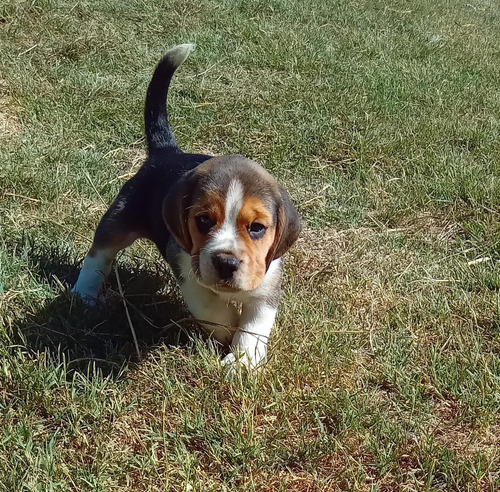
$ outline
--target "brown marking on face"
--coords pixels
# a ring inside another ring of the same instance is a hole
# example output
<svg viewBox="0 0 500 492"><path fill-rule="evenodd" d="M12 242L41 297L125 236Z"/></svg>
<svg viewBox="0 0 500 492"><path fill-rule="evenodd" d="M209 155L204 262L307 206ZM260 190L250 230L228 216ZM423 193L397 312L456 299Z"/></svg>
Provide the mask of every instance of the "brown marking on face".
<svg viewBox="0 0 500 492"><path fill-rule="evenodd" d="M225 199L218 191L210 190L204 193L198 198L197 203L192 206L189 212L188 221L188 227L192 242L191 254L193 267L196 272L199 268L199 256L201 250L210 238L210 234L204 234L200 232L196 224L196 217L200 215L207 215L216 223L210 232L215 232L221 227L224 221L225 213Z"/></svg>
<svg viewBox="0 0 500 492"><path fill-rule="evenodd" d="M221 228L225 221L226 192L232 181L238 180L244 191L243 204L237 216L235 227L237 246L234 251L219 251L234 254L241 262L241 266L234 278L234 288L240 290L253 290L258 287L273 259L280 258L290 247L296 239L300 230L300 218L288 195L262 166L242 156L232 155L210 158L188 173L173 190L164 203L164 219L174 237L182 248L190 253L193 271L209 284L218 284L217 276L208 256L217 252L217 238L213 236ZM206 214L214 224L208 233L199 232L195 217ZM255 221L267 228L261 239L252 239L248 229ZM233 286L222 283L221 288L233 288ZM205 272L200 273L200 263Z"/></svg>
<svg viewBox="0 0 500 492"><path fill-rule="evenodd" d="M275 226L273 223L273 217L260 198L255 197L245 198L237 218L237 232L249 260L248 265L248 289L253 290L259 285L266 272L266 257L274 241L275 233ZM253 222L258 222L267 228L263 238L255 240L251 238L248 229Z"/></svg>

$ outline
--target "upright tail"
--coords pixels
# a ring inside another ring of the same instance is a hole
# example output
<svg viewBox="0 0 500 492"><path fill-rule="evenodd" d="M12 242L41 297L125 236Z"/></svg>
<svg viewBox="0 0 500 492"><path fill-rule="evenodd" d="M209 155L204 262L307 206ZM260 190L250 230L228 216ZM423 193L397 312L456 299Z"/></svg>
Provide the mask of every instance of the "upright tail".
<svg viewBox="0 0 500 492"><path fill-rule="evenodd" d="M166 101L169 87L172 77L175 71L188 57L195 47L193 43L177 45L167 51L155 70L147 91L145 107L145 128L148 146L149 155L166 150L179 150L177 143L168 121Z"/></svg>

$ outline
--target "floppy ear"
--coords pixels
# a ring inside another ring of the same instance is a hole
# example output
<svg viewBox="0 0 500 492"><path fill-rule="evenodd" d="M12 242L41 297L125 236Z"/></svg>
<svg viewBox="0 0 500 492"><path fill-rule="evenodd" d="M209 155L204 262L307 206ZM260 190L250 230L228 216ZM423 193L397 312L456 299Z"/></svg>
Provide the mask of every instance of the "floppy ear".
<svg viewBox="0 0 500 492"><path fill-rule="evenodd" d="M272 261L279 258L285 254L296 241L301 231L301 219L290 197L284 188L279 187L281 197L281 201L278 205L276 228L274 242L270 249L266 258L266 270Z"/></svg>
<svg viewBox="0 0 500 492"><path fill-rule="evenodd" d="M193 245L188 226L188 220L189 210L192 204L194 189L197 181L194 170L186 173L169 191L163 202L162 214L165 222L169 230L179 245L190 254Z"/></svg>

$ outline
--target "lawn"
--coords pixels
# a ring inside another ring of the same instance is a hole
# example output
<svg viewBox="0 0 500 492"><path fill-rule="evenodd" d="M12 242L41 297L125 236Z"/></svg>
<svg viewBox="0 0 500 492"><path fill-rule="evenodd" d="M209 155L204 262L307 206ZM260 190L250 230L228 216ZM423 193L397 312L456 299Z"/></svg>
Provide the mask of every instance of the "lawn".
<svg viewBox="0 0 500 492"><path fill-rule="evenodd" d="M440 491L491 491L500 490L500 6L494 0L301 0L2 0L0 16L0 491ZM241 152L265 165L290 192L304 220L304 233L287 256L283 301L270 344L270 360L260 373L226 379L217 348L191 323L168 268L151 245L142 241L120 256L109 282L106 304L96 309L84 309L69 293L98 222L124 181L139 169L145 155L142 113L146 88L156 63L169 46L194 41L198 47L173 80L169 103L172 126L183 150L216 154ZM141 350L138 358L116 278L120 281Z"/></svg>

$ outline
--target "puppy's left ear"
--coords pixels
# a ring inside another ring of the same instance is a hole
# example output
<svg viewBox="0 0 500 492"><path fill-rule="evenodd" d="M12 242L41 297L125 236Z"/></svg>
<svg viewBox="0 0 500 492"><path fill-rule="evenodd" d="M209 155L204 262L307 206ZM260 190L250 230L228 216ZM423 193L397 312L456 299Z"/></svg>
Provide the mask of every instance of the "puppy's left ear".
<svg viewBox="0 0 500 492"><path fill-rule="evenodd" d="M274 241L266 257L266 269L274 259L278 259L286 253L296 241L301 231L301 219L289 195L284 188L280 187L281 200L278 206L276 229Z"/></svg>
<svg viewBox="0 0 500 492"><path fill-rule="evenodd" d="M188 221L189 210L192 204L193 194L197 181L194 170L186 173L171 189L164 200L162 212L164 220L169 230L179 245L190 254L193 244L192 239L189 232Z"/></svg>

